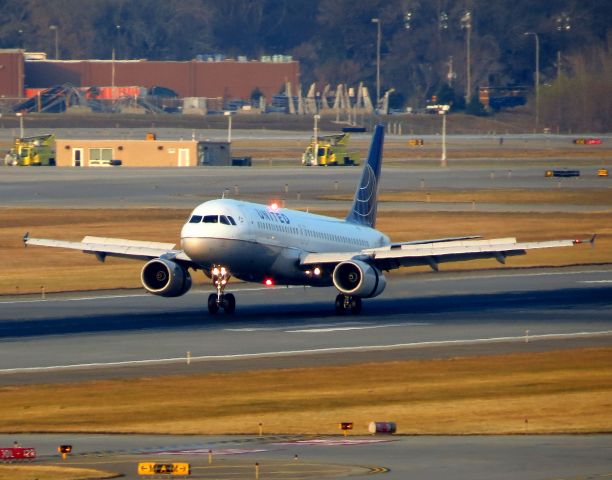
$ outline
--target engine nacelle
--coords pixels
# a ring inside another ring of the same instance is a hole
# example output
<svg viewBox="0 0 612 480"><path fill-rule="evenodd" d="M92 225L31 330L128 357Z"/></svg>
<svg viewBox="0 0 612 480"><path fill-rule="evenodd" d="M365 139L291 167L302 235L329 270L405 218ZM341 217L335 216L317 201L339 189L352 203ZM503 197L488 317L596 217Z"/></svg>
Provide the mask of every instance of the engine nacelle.
<svg viewBox="0 0 612 480"><path fill-rule="evenodd" d="M342 293L349 296L354 296L364 298L375 297L382 293L386 286L386 280L383 274L379 269L359 260L350 260L338 264L333 271L333 282L336 288Z"/></svg>
<svg viewBox="0 0 612 480"><path fill-rule="evenodd" d="M143 267L141 274L141 280L144 287L149 293L165 297L177 297L183 295L191 288L192 282L191 277L187 269L176 263L166 259L158 258L150 261Z"/></svg>

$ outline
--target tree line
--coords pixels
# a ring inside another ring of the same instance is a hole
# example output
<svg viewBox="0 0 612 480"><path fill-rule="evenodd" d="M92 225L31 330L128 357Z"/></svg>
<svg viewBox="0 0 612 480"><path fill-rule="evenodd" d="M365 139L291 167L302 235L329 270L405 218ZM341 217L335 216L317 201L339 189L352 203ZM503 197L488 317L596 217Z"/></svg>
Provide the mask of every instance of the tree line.
<svg viewBox="0 0 612 480"><path fill-rule="evenodd" d="M189 60L201 55L220 54L234 58L242 54L252 59L275 54L291 55L300 62L302 83L306 85L314 81L321 85L343 83L354 85L362 80L375 93L377 36L380 27L380 51L381 91L394 87L393 106L423 106L427 99L451 89L457 104L477 92L477 86L528 86L533 94L537 35L543 118L549 115L548 103L569 94L575 99L590 92L576 93L591 80L609 72L611 10L608 0L551 0L547 2L492 0L128 0L0 0L3 14L0 18L0 47L43 51L54 59L56 34L60 59L111 58L113 51L118 59ZM556 119L576 113L568 103L566 115L555 112ZM470 50L470 81L468 86L467 56ZM604 84L595 88L599 96L601 88L610 95Z"/></svg>

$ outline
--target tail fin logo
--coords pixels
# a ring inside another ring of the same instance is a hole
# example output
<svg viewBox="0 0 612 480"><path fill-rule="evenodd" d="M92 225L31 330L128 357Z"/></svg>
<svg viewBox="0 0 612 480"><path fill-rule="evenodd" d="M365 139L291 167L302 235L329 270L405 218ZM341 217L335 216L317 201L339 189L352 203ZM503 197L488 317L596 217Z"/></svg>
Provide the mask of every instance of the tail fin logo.
<svg viewBox="0 0 612 480"><path fill-rule="evenodd" d="M353 209L354 215L358 218L357 223L372 225L375 223L376 210L377 179L372 167L366 163L362 177L362 181L356 193Z"/></svg>
<svg viewBox="0 0 612 480"><path fill-rule="evenodd" d="M359 185L355 193L353 204L346 218L346 222L356 223L370 227L374 227L376 222L378 186L381 170L384 133L384 126L376 124L367 160L363 170Z"/></svg>

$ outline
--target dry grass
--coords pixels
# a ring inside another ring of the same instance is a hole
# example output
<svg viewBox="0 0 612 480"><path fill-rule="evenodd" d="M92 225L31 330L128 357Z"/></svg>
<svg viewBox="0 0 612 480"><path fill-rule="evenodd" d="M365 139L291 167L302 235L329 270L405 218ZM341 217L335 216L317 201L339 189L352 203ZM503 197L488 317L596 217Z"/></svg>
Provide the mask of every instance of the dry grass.
<svg viewBox="0 0 612 480"><path fill-rule="evenodd" d="M86 382L78 384L0 387L3 406L0 421L0 432L121 432L195 434L256 433L260 421L266 433L327 434L338 433L338 421L355 421L355 434L365 434L369 421L396 421L401 434L488 434L608 432L612 432L612 347L541 353L517 354L479 358L385 362L346 366L268 370L236 373L195 375Z"/></svg>
<svg viewBox="0 0 612 480"><path fill-rule="evenodd" d="M50 466L51 465L0 465L0 480L81 480L96 479L117 478L120 474L98 470L82 468Z"/></svg>
<svg viewBox="0 0 612 480"><path fill-rule="evenodd" d="M109 258L104 265L96 261L94 257L80 252L37 247L24 248L21 239L26 230L34 237L79 240L85 235L114 236L123 238L178 242L180 230L189 210L141 209L94 210L21 208L17 210L4 208L0 212L0 239L3 274L0 278L0 294L38 292L44 284L46 292L117 288L138 288L142 262ZM557 248L530 252L525 256L512 258L508 263L510 267L557 266L579 264L612 263L612 213L579 213L557 214L518 213L504 214L471 212L459 213L436 212L432 213L380 212L377 227L391 236L394 241L476 234L491 237L517 236L521 240L538 240L588 237L595 232L599 234L595 249L584 246L563 250L562 255ZM503 267L492 260L444 265L444 269L471 269ZM194 281L207 284L207 280L201 275L195 275ZM407 273L415 270L405 269L401 271Z"/></svg>

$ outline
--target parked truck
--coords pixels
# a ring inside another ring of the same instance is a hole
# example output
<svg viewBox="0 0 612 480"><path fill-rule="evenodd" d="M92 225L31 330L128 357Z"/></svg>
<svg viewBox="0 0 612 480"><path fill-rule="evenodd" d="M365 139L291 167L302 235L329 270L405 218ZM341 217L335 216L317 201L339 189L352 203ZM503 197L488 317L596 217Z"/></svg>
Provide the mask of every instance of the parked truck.
<svg viewBox="0 0 612 480"><path fill-rule="evenodd" d="M28 137L15 138L14 145L10 155L14 158L11 164L21 166L55 166L55 135L51 134L35 136Z"/></svg>
<svg viewBox="0 0 612 480"><path fill-rule="evenodd" d="M343 165L347 166L354 165L359 165L359 155L357 151L348 151L348 141L351 136L347 133L319 136L316 141L313 137L302 156L302 164L306 166L318 165L323 166L334 166ZM316 148L317 156L313 155Z"/></svg>

